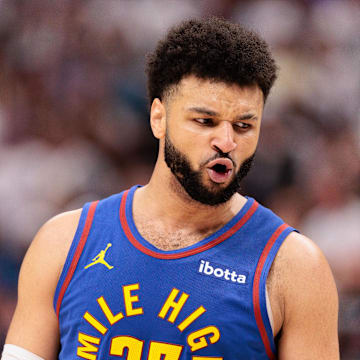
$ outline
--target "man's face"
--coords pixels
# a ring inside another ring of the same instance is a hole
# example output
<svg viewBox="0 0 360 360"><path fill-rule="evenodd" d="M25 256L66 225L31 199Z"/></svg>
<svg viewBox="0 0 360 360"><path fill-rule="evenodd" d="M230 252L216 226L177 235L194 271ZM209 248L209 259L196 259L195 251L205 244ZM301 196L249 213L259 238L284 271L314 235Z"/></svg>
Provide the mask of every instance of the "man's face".
<svg viewBox="0 0 360 360"><path fill-rule="evenodd" d="M164 145L164 152L165 162L181 185L192 199L207 205L217 205L228 201L239 188L241 179L246 175L250 168L255 152L258 140L263 107L263 98L261 90L256 86L244 87L200 79L194 76L190 76L183 79L166 101L166 133Z"/></svg>
<svg viewBox="0 0 360 360"><path fill-rule="evenodd" d="M202 180L202 170L209 162L213 160L225 158L229 159L228 154L216 154L213 158L209 159L201 167L198 171L194 170L191 165L189 159L174 146L168 136L166 134L165 143L165 162L181 185L192 199L206 205L216 205L221 204L229 200L235 192L239 190L241 180L246 176L250 169L254 158L254 154L243 162L237 172L235 172L229 184L224 187L218 187L214 185L206 186Z"/></svg>

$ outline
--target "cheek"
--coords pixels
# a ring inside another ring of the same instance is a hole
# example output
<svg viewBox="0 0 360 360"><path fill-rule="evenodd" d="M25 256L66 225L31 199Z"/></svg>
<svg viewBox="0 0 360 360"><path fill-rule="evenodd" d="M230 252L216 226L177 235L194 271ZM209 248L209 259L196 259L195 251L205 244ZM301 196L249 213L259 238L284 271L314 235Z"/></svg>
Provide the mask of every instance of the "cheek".
<svg viewBox="0 0 360 360"><path fill-rule="evenodd" d="M237 150L242 159L243 160L247 158L252 155L255 151L258 143L259 137L259 132L250 132L242 135L238 142Z"/></svg>
<svg viewBox="0 0 360 360"><path fill-rule="evenodd" d="M211 133L211 129L201 128L197 125L190 122L187 122L178 130L182 132L188 141L193 143L194 144L202 144L209 140L209 137Z"/></svg>
<svg viewBox="0 0 360 360"><path fill-rule="evenodd" d="M194 153L204 151L208 145L209 141L209 134L205 131L199 131L194 125L190 124L184 124L174 129L174 134L176 134L176 145L184 151ZM174 141L175 143L175 138Z"/></svg>
<svg viewBox="0 0 360 360"><path fill-rule="evenodd" d="M193 170L199 170L199 164L201 163L204 146L200 140L196 137L192 136L187 132L182 130L182 132L177 132L175 136L170 134L171 141L178 151L183 155L184 155L189 162Z"/></svg>

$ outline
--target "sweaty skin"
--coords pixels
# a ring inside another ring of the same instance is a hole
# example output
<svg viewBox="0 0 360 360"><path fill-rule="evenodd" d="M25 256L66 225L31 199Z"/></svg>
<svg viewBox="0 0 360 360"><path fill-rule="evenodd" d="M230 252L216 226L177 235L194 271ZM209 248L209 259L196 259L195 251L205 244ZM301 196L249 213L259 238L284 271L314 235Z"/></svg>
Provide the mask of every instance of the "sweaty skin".
<svg viewBox="0 0 360 360"><path fill-rule="evenodd" d="M231 177L223 183L214 183L201 165L220 150L230 155L238 171L242 162L254 153L258 142L263 108L263 94L257 86L243 87L199 79L194 76L188 76L182 80L171 94L162 101L155 99L151 109L150 120L153 133L160 143L158 158L150 182L135 192L133 207L133 217L138 230L143 237L159 249L169 250L182 248L198 242L223 226L244 206L246 199L236 192L229 201L217 206L203 205L191 199L168 168L164 160L164 141L167 133L178 150L185 154L194 170L201 171L202 184L212 191L219 191L230 183ZM267 286L273 317L273 334L278 337L278 358L282 360L339 360L337 328L338 301L336 287L328 264L318 247L308 238L293 232L287 237L274 260L267 282ZM56 286L76 229L81 209L54 217L40 229L26 255L20 272L18 304L5 342L18 345L46 359L56 359L59 349L58 323L52 303Z"/></svg>

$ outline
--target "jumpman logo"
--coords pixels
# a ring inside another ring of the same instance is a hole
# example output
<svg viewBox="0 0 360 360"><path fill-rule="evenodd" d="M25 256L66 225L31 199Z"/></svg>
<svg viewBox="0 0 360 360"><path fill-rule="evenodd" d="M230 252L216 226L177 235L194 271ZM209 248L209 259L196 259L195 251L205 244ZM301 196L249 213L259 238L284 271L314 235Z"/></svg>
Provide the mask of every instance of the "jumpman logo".
<svg viewBox="0 0 360 360"><path fill-rule="evenodd" d="M100 253L93 258L92 261L92 262L85 266L85 269L97 264L101 264L105 265L108 269L112 269L114 266L109 265L104 258L107 251L112 245L111 243L108 243L105 249L100 251Z"/></svg>

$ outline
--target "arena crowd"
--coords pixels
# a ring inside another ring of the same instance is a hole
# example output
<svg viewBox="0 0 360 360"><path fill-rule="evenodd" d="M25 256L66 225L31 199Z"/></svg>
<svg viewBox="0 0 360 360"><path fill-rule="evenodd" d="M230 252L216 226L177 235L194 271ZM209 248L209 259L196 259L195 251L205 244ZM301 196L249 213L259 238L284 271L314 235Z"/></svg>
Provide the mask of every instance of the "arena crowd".
<svg viewBox="0 0 360 360"><path fill-rule="evenodd" d="M150 132L144 70L144 58L167 28L184 18L217 15L248 25L261 34L270 44L280 66L280 76L266 107L260 144L253 169L244 183L242 192L270 207L289 223L314 240L322 249L330 262L340 294L340 318L339 329L341 356L343 360L360 359L360 59L360 2L353 0L298 0L294 1L268 0L201 0L73 1L34 0L30 1L0 0L0 306L0 346L1 350L16 301L17 276L23 256L37 230L47 219L61 212L81 207L84 202L105 197L112 193L120 192L133 184L147 182L156 156L156 143Z"/></svg>

